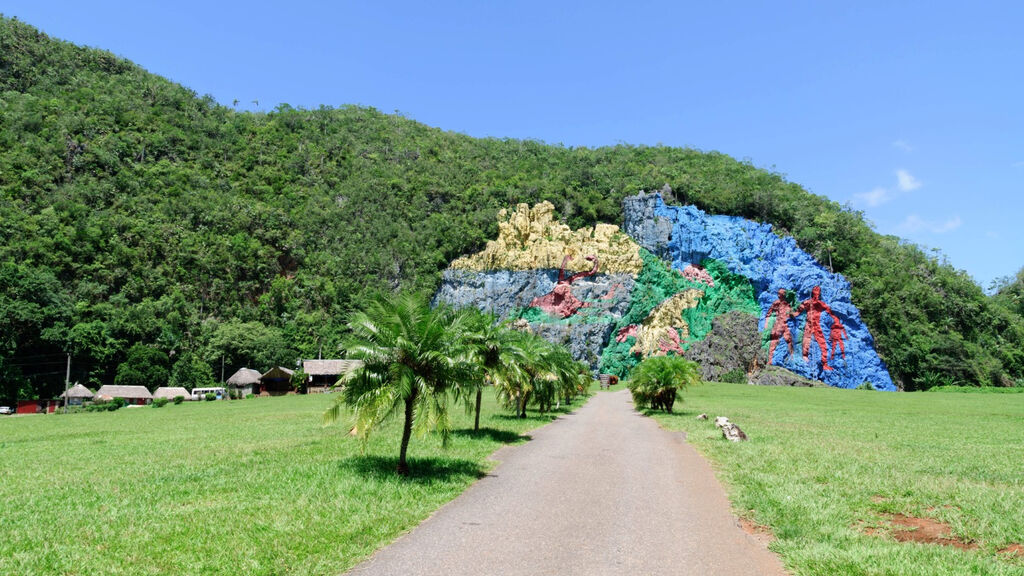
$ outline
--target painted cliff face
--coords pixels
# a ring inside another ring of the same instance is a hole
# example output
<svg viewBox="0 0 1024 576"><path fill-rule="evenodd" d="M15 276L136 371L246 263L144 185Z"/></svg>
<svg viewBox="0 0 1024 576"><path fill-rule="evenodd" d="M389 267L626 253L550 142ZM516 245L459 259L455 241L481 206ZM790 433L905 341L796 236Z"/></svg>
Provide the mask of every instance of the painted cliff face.
<svg viewBox="0 0 1024 576"><path fill-rule="evenodd" d="M809 256L772 234L769 227L740 219L716 220L693 208L667 207L658 195L641 195L625 200L625 231L607 223L574 231L554 219L553 205L545 202L531 208L521 203L513 213L499 213L499 236L478 253L457 259L445 272L437 299L461 306L474 306L502 317L528 320L535 333L567 345L575 357L588 363L595 371L625 377L642 358L663 354L685 354L690 346L707 338L716 317L735 310L763 321L761 359L750 362L754 367L765 362L779 364L799 374L837 386L854 387L868 380L878 388L892 388L891 381L874 351L842 278L828 274ZM801 354L793 354L794 338L802 342ZM868 364L867 369L850 369L851 362ZM767 260L775 267L750 264Z"/></svg>

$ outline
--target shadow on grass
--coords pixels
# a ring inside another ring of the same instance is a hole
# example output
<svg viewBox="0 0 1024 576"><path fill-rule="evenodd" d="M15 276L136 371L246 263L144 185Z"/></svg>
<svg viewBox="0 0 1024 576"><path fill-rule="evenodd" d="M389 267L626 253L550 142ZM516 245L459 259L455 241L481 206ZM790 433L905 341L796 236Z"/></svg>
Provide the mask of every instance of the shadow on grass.
<svg viewBox="0 0 1024 576"><path fill-rule="evenodd" d="M396 472L398 461L397 457L362 455L346 458L340 462L340 469L348 470L365 477L377 480L392 480L399 479L411 482L427 484L437 481L449 481L461 478L471 478L478 479L486 476L486 471L482 465L470 460L454 458L408 458L410 474L406 477L401 477Z"/></svg>
<svg viewBox="0 0 1024 576"><path fill-rule="evenodd" d="M473 439L489 439L500 443L507 444L521 443L532 439L529 435L518 434L512 431L485 427L478 430L466 429L455 430L451 432L455 436Z"/></svg>
<svg viewBox="0 0 1024 576"><path fill-rule="evenodd" d="M517 415L509 413L495 414L490 417L505 421L512 421L516 420L528 422L532 422L547 423L555 420L559 415L571 415L576 413L572 406L564 406L550 411L543 414L529 410L526 417L522 418Z"/></svg>

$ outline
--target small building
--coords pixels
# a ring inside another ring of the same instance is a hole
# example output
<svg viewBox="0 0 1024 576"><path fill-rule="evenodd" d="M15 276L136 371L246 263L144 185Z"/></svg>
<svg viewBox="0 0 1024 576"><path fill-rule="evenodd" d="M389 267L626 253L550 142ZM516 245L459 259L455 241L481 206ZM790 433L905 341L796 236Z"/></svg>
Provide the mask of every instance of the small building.
<svg viewBox="0 0 1024 576"><path fill-rule="evenodd" d="M131 405L143 405L151 403L153 396L145 386L131 386L103 385L96 393L94 399L110 399L121 398Z"/></svg>
<svg viewBox="0 0 1024 576"><path fill-rule="evenodd" d="M325 392L334 385L343 376L362 365L361 360L329 359L325 360L320 359L316 360L303 360L303 371L308 375L307 386L307 393L320 393Z"/></svg>
<svg viewBox="0 0 1024 576"><path fill-rule="evenodd" d="M243 367L238 370L230 377L226 381L227 388L235 392L239 396L243 398L253 393L254 389L258 389L262 375L259 371Z"/></svg>
<svg viewBox="0 0 1024 576"><path fill-rule="evenodd" d="M164 398L171 400L179 396L186 400L191 400L192 397L189 391L183 387L161 387L153 392L153 399Z"/></svg>
<svg viewBox="0 0 1024 576"><path fill-rule="evenodd" d="M294 391L291 382L294 371L281 367L273 367L261 376L260 380L259 393L260 396L275 396L284 395Z"/></svg>
<svg viewBox="0 0 1024 576"><path fill-rule="evenodd" d="M78 383L75 384L60 395L62 402L66 399L66 404L69 406L80 406L86 401L92 400L95 394L86 387Z"/></svg>

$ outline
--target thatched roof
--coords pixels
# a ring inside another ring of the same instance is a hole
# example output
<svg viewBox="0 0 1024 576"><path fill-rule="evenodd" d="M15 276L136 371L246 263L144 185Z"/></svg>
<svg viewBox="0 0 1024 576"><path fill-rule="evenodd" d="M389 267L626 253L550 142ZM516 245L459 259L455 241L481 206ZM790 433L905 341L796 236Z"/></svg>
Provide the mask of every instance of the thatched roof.
<svg viewBox="0 0 1024 576"><path fill-rule="evenodd" d="M273 367L261 376L261 379L275 379L290 380L291 376L293 375L294 371L281 367Z"/></svg>
<svg viewBox="0 0 1024 576"><path fill-rule="evenodd" d="M303 360L303 370L307 375L316 376L322 375L327 376L340 376L348 373L362 365L361 360L328 359L330 360Z"/></svg>
<svg viewBox="0 0 1024 576"><path fill-rule="evenodd" d="M233 387L243 387L253 385L259 383L262 375L259 371L247 368L241 368L230 377L225 383Z"/></svg>
<svg viewBox="0 0 1024 576"><path fill-rule="evenodd" d="M179 396L190 400L191 396L187 389L183 387L159 387L153 394L153 398L163 398L172 399Z"/></svg>
<svg viewBox="0 0 1024 576"><path fill-rule="evenodd" d="M152 395L146 387L142 386L128 386L104 385L97 391L96 396L103 396L111 398L138 399L152 399Z"/></svg>
<svg viewBox="0 0 1024 576"><path fill-rule="evenodd" d="M76 383L76 384L64 392L60 397L90 399L94 397L94 393L83 385Z"/></svg>

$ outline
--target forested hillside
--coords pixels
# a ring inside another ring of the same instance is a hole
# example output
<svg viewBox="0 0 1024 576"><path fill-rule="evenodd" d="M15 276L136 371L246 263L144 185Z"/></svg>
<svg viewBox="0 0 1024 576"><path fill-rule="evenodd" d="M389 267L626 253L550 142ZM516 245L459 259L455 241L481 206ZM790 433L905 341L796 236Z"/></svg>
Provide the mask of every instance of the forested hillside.
<svg viewBox="0 0 1024 576"><path fill-rule="evenodd" d="M601 221L620 223L623 196L670 185L676 203L692 203L712 213L733 214L772 223L780 234L792 234L803 248L850 279L854 297L895 380L909 390L945 383L1008 385L1024 380L1024 331L1018 281L991 299L964 273L895 238L876 235L857 213L809 192L779 176L717 153L666 147L567 148L530 141L471 138L358 106L300 111L284 105L269 113L239 113L108 53L57 41L21 22L0 18L0 402L61 391L65 353L73 354L72 379L91 385L112 381L131 346L140 344L164 351L172 381L186 385L219 376L221 367L292 365L298 357L335 356L348 312L379 290L436 288L441 270L455 257L478 250L496 234L495 213L518 202L550 201L573 228Z"/></svg>

